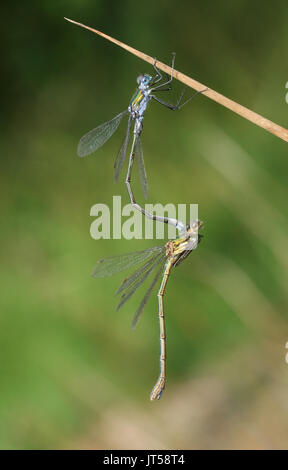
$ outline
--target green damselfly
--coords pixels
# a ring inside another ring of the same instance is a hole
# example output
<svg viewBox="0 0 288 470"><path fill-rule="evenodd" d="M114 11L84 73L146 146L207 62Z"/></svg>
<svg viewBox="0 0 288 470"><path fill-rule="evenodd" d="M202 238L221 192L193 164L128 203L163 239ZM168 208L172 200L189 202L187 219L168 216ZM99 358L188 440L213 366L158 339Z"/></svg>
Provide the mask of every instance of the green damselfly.
<svg viewBox="0 0 288 470"><path fill-rule="evenodd" d="M149 248L145 250L99 260L93 270L92 275L95 277L103 277L110 276L124 270L140 264L140 267L124 280L117 292L121 297L117 310L125 304L126 302L152 273L154 273L154 277L134 316L132 323L132 328L134 329L145 306L154 288L162 275L162 278L158 292L158 309L160 336L160 373L157 381L150 395L151 400L160 399L162 393L165 387L166 379L166 332L163 299L167 282L172 269L180 264L191 252L195 250L201 238L197 231L202 228L203 223L197 220L190 223L180 237L174 240L171 240L165 245Z"/></svg>

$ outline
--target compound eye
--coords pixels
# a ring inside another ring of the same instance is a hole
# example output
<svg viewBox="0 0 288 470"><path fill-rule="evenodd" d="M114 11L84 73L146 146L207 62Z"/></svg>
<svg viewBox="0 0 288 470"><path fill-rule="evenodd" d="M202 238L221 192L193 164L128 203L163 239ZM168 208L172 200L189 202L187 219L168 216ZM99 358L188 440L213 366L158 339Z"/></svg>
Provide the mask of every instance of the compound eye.
<svg viewBox="0 0 288 470"><path fill-rule="evenodd" d="M143 79L143 75L139 75L137 78L137 84L140 85L140 83L141 83Z"/></svg>
<svg viewBox="0 0 288 470"><path fill-rule="evenodd" d="M188 227L193 231L197 231L200 227L201 229L201 222L198 220L191 220L189 225Z"/></svg>

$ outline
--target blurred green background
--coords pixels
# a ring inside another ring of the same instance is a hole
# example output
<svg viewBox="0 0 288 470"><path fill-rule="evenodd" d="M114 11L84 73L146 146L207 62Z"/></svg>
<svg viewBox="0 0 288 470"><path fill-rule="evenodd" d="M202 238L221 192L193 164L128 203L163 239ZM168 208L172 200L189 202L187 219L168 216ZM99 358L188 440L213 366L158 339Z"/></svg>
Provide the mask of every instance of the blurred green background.
<svg viewBox="0 0 288 470"><path fill-rule="evenodd" d="M288 448L288 367L286 363L288 254L287 250L288 216L287 196L288 144L202 96L175 114L153 102L147 111L142 138L150 190L148 203L199 203L199 217L205 222L204 239L196 252L171 275L165 300L168 342L167 387L160 402L150 403L149 394L158 374L158 328L156 295L150 299L136 332L130 332L130 321L143 292L116 313L114 293L124 275L95 280L90 277L91 268L100 257L154 246L154 240L93 240L90 236L90 207L98 201L112 206L112 195L119 194L128 202L124 184L113 184L113 163L124 132L124 125L97 154L82 160L76 156L77 141L87 131L125 109L136 86L136 75L152 68L116 46L63 20L64 16L97 28L169 64L172 50L177 52L175 68L287 128L288 127L287 89L288 6L286 1L268 2L241 0L231 2L151 1L144 2L95 0L14 2L1 8L2 81L1 168L1 214L0 417L0 448L119 448L262 448ZM175 90L167 99L174 101L182 88L175 82ZM134 185L139 201L143 202L137 178Z"/></svg>

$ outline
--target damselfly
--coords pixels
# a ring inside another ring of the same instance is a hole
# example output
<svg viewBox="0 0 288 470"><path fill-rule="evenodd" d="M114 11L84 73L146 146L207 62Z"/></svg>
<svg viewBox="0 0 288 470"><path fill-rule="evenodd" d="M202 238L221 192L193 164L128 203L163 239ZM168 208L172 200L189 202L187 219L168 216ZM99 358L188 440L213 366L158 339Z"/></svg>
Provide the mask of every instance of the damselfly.
<svg viewBox="0 0 288 470"><path fill-rule="evenodd" d="M107 258L99 260L93 270L92 275L95 277L106 277L140 264L139 268L123 281L120 287L117 291L117 294L121 294L121 299L117 307L117 310L125 304L127 300L131 297L153 271L155 275L133 318L132 327L134 329L141 314L157 282L162 274L162 278L158 294L158 309L160 336L160 372L159 377L150 395L151 400L160 399L162 393L165 387L166 377L166 335L163 299L167 282L172 268L178 266L191 252L195 250L201 238L197 231L202 228L203 224L201 221L192 221L187 227L185 231L180 238L170 241L163 246L158 246L141 251L125 254L121 256Z"/></svg>
<svg viewBox="0 0 288 470"><path fill-rule="evenodd" d="M158 98L155 94L159 92L168 91L172 89L171 83L173 78L173 74L175 57L175 52L172 59L172 69L171 76L167 76L166 82L157 66L156 58L154 64L155 75L144 74L137 77L137 81L138 87L129 104L128 109L120 113L111 120L100 125L90 131L81 138L78 145L78 156L83 157L93 153L106 143L106 142L114 133L117 129L123 117L128 115L128 121L126 133L114 164L114 176L115 182L117 182L126 157L132 123L134 120L133 139L129 159L128 169L126 177L126 183L130 198L131 203L139 210L144 211L137 205L130 185L132 168L135 156L138 160L139 178L146 199L148 196L148 188L147 179L140 136L143 128L143 120L149 101L152 99L172 110L177 110L182 107L198 94L202 92L196 92L188 99L182 103L182 101L186 88L184 88L177 103L174 105L166 102Z"/></svg>

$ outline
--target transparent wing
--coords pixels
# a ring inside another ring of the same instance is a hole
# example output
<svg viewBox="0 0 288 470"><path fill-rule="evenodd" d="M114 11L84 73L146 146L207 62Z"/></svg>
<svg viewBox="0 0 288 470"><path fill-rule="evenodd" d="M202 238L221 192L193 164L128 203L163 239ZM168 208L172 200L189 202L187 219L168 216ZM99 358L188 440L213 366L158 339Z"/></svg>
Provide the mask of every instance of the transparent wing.
<svg viewBox="0 0 288 470"><path fill-rule="evenodd" d="M79 142L77 152L80 157L86 156L94 152L104 144L113 134L117 129L122 119L128 112L128 109L116 116L111 120L102 124L90 131L81 138Z"/></svg>
<svg viewBox="0 0 288 470"><path fill-rule="evenodd" d="M114 165L114 178L115 182L117 182L124 163L127 151L127 149L129 141L130 131L131 127L132 117L130 114L129 116L126 134L124 138L123 142L116 158Z"/></svg>
<svg viewBox="0 0 288 470"><path fill-rule="evenodd" d="M163 246L157 246L141 251L133 252L118 256L100 259L94 267L92 273L92 277L107 277L129 268L135 265L145 261L154 254L161 252L163 250Z"/></svg>
<svg viewBox="0 0 288 470"><path fill-rule="evenodd" d="M176 267L187 257L195 250L203 237L201 234L199 235L193 239L190 239L188 246L187 244L187 249L183 251L183 253L179 255L178 259L174 262L173 266Z"/></svg>
<svg viewBox="0 0 288 470"><path fill-rule="evenodd" d="M162 256L158 256L157 259L153 261L150 265L149 269L146 269L141 275L137 276L137 277L134 281L126 291L121 297L121 300L117 307L117 310L119 310L135 292L160 263L163 265L164 261L165 261L166 257L163 253Z"/></svg>
<svg viewBox="0 0 288 470"><path fill-rule="evenodd" d="M153 280L142 301L139 306L135 314L131 324L131 329L134 329L136 326L140 316L143 311L146 304L149 299L158 280L163 271L163 266L161 266Z"/></svg>
<svg viewBox="0 0 288 470"><path fill-rule="evenodd" d="M139 268L134 272L129 277L124 280L119 288L116 293L116 295L122 292L126 289L139 278L139 276L151 267L151 266L158 257L166 250L164 246L163 248L164 249L159 252L155 252L157 253L149 259L143 266Z"/></svg>
<svg viewBox="0 0 288 470"><path fill-rule="evenodd" d="M141 184L145 199L149 198L148 197L148 187L147 178L144 161L143 155L143 151L140 136L138 136L138 137L135 144L135 152L137 157L138 163L138 170L140 182Z"/></svg>

